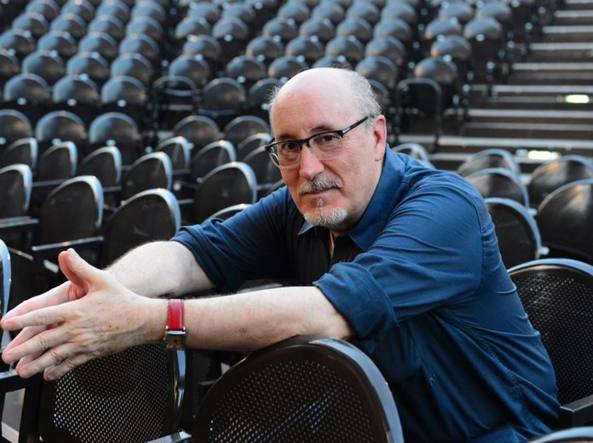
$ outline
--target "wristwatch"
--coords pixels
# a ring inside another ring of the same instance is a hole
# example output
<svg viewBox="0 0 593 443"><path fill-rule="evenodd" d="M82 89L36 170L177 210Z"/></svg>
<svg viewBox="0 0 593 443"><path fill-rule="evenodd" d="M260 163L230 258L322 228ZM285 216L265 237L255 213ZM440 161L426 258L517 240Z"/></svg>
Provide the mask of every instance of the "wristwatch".
<svg viewBox="0 0 593 443"><path fill-rule="evenodd" d="M168 299L168 305L167 322L165 330L164 341L168 349L183 349L185 345L186 333L184 322L184 302L180 299Z"/></svg>

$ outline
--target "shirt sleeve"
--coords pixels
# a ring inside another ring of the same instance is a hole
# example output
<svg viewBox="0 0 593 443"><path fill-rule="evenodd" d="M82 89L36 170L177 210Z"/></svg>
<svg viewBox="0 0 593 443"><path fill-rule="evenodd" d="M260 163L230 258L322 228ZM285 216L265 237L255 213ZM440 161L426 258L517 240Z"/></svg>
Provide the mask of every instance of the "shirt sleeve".
<svg viewBox="0 0 593 443"><path fill-rule="evenodd" d="M446 304L461 303L472 295L480 285L482 273L482 241L481 216L474 200L462 189L445 189L433 185L410 193L393 211L385 228L369 249L357 255L353 261L336 264L314 284L349 322L362 344L366 341L368 351L372 351L373 344L399 323Z"/></svg>
<svg viewBox="0 0 593 443"><path fill-rule="evenodd" d="M213 220L197 225L182 227L172 239L186 246L192 253L200 266L218 289L231 292L238 290L241 284L248 280L263 278L285 278L289 267L287 260L285 223L291 210L286 189L283 188L225 221Z"/></svg>

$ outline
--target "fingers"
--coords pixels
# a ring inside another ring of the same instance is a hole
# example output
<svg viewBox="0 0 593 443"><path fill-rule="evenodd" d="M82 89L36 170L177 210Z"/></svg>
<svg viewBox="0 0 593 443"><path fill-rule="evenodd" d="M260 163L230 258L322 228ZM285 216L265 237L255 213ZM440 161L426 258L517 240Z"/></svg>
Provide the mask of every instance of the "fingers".
<svg viewBox="0 0 593 443"><path fill-rule="evenodd" d="M2 357L5 362L9 364L13 363L30 354L36 354L47 350L66 342L69 338L65 328L59 327L60 328L49 329L39 333L33 337L19 344L11 346L4 351ZM70 355L59 356L61 355L55 355L56 364Z"/></svg>
<svg viewBox="0 0 593 443"><path fill-rule="evenodd" d="M44 293L26 300L10 311L2 318L3 321L19 315L22 315L35 310L49 306L57 305L68 301L68 288L70 284L68 281L62 284L49 290Z"/></svg>
<svg viewBox="0 0 593 443"><path fill-rule="evenodd" d="M74 249L71 248L66 251L61 252L58 257L59 267L64 274L72 283L85 291L95 283L103 280L103 272L88 263L78 255Z"/></svg>
<svg viewBox="0 0 593 443"><path fill-rule="evenodd" d="M61 366L68 360L70 365L71 363L70 359L76 356L76 345L68 343L50 349L34 358L29 359L24 362L19 362L15 369L18 375L23 378L28 378L46 369Z"/></svg>
<svg viewBox="0 0 593 443"><path fill-rule="evenodd" d="M48 328L45 326L36 326L34 327L29 327L24 329L7 345L3 351L3 359L4 357L4 353L17 346L25 342L36 335Z"/></svg>
<svg viewBox="0 0 593 443"><path fill-rule="evenodd" d="M44 379L48 381L55 380L60 378L72 369L85 363L93 358L93 356L89 354L79 354L72 357L65 359L62 363L58 365L53 367L49 367L44 370Z"/></svg>

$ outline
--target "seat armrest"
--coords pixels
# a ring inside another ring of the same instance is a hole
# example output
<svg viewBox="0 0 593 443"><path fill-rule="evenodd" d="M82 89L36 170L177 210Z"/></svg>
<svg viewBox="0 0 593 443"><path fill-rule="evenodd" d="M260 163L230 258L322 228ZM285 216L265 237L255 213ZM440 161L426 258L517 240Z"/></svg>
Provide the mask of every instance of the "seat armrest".
<svg viewBox="0 0 593 443"><path fill-rule="evenodd" d="M583 426L593 423L593 395L591 395L575 401L561 406L560 411L559 423L561 428L566 428L570 427Z"/></svg>
<svg viewBox="0 0 593 443"><path fill-rule="evenodd" d="M3 232L19 230L27 230L32 228L39 224L39 220L37 219L26 216L21 217L16 217L4 218L0 219L0 232Z"/></svg>
<svg viewBox="0 0 593 443"><path fill-rule="evenodd" d="M32 254L36 260L40 260L53 257L61 251L70 248L97 248L103 243L103 236L95 236L86 238L63 242L38 245L32 246Z"/></svg>

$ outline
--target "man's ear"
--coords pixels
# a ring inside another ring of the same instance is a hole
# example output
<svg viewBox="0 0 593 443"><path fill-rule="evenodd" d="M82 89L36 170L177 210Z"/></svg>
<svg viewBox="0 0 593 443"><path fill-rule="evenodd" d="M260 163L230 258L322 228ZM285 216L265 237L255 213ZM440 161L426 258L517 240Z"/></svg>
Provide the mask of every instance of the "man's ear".
<svg viewBox="0 0 593 443"><path fill-rule="evenodd" d="M378 161L382 161L385 154L387 133L386 124L386 120L384 115L379 115L376 119L373 128L373 135L375 140L374 159Z"/></svg>

